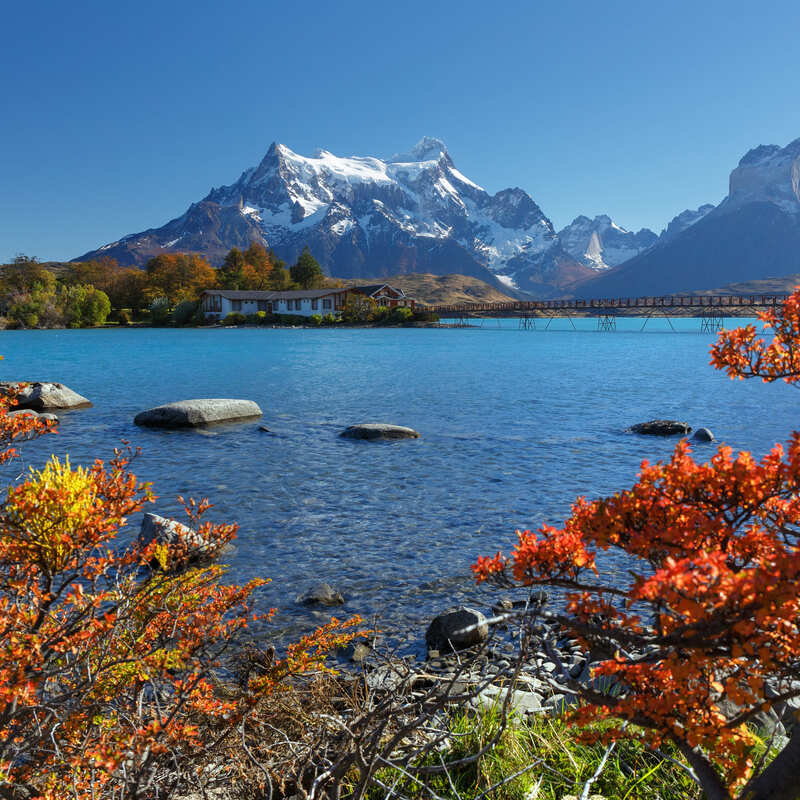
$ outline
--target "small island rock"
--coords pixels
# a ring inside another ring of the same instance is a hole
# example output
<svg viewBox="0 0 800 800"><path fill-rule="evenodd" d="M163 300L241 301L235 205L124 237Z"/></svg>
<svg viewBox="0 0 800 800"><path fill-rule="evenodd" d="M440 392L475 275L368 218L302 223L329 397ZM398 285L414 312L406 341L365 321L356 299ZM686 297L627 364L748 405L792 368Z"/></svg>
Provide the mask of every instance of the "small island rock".
<svg viewBox="0 0 800 800"><path fill-rule="evenodd" d="M666 420L656 419L651 421L636 424L627 429L630 432L645 435L670 436L671 435L687 435L693 430L687 423L673 420Z"/></svg>
<svg viewBox="0 0 800 800"><path fill-rule="evenodd" d="M713 432L709 429L705 427L701 427L696 430L692 438L699 441L709 442L714 441L714 437Z"/></svg>
<svg viewBox="0 0 800 800"><path fill-rule="evenodd" d="M330 606L344 604L344 599L341 593L333 588L327 583L322 583L317 585L304 594L297 598L297 602L306 605L313 605L318 604Z"/></svg>
<svg viewBox="0 0 800 800"><path fill-rule="evenodd" d="M8 390L18 386L22 386L16 399L16 408L38 411L45 411L49 409L61 409L84 408L93 405L89 400L60 383L46 382L1 382L0 391L4 393Z"/></svg>
<svg viewBox="0 0 800 800"><path fill-rule="evenodd" d="M484 615L476 610L461 606L455 610L439 614L431 623L426 632L426 642L429 650L437 650L441 652L448 652L462 649L485 642L489 635L488 624Z"/></svg>
<svg viewBox="0 0 800 800"><path fill-rule="evenodd" d="M384 423L360 423L362 424L351 425L340 434L341 437L354 439L373 440L394 440L401 439L420 438L421 434L412 428Z"/></svg>
<svg viewBox="0 0 800 800"><path fill-rule="evenodd" d="M134 419L136 425L173 428L202 426L211 424L252 419L260 417L262 412L259 406L253 401L238 399L196 399L180 401L159 406L139 413Z"/></svg>

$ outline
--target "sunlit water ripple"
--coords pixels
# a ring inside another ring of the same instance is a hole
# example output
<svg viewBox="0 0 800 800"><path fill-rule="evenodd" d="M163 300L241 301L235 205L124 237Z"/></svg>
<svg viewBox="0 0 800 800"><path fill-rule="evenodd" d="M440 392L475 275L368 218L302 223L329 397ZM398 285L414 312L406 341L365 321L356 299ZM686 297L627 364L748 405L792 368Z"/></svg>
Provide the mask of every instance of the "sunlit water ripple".
<svg viewBox="0 0 800 800"><path fill-rule="evenodd" d="M59 380L94 401L93 408L63 414L59 437L46 437L24 447L26 464L40 464L53 452L83 464L108 455L123 440L143 449L134 471L155 486L159 514L182 514L176 495L211 498L213 520L239 522L237 549L230 561L233 580L269 575L274 581L257 593L260 607L277 606L276 628L281 636L307 630L331 614L296 604L296 595L325 579L343 592L347 604L337 614L379 615L382 627L424 634L424 623L437 611L462 600L487 606L498 589L476 588L468 566L479 556L510 546L516 529L563 521L576 495L597 496L632 484L642 459L667 458L676 440L625 435L627 425L656 417L675 418L710 427L721 441L761 456L796 425L797 393L790 386L731 381L708 366L711 336L697 333L699 320L672 320L679 333L672 333L664 320L652 320L641 334L641 320L620 319L616 333L597 333L594 319L583 319L576 333L557 320L548 331L518 331L516 320L488 321L479 329L274 330L270 329L39 331L2 331L2 379ZM137 428L131 420L138 411L161 403L195 397L243 397L260 403L264 420L197 431L162 431ZM382 420L414 427L424 435L418 440L376 444L339 439L337 434L350 423ZM697 454L707 458L716 445L697 445Z"/></svg>

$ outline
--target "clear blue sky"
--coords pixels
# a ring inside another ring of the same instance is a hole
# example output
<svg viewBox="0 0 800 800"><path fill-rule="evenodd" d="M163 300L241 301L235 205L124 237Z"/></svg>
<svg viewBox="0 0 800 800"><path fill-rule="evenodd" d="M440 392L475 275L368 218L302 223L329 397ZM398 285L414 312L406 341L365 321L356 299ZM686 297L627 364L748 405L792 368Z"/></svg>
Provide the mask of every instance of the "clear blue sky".
<svg viewBox="0 0 800 800"><path fill-rule="evenodd" d="M338 155L386 155L407 149L426 133L444 139L459 170L491 191L517 185L529 192L559 229L576 215L608 213L625 228L651 227L658 232L676 212L724 197L729 173L746 150L760 143L784 144L800 136L800 4L797 0L674 2L500 2L446 1L295 3L263 0L122 3L41 1L6 5L0 63L0 261L21 252L44 259L67 259L128 233L164 224L216 186L234 181L243 169L258 162L274 139L303 154L322 146Z"/></svg>

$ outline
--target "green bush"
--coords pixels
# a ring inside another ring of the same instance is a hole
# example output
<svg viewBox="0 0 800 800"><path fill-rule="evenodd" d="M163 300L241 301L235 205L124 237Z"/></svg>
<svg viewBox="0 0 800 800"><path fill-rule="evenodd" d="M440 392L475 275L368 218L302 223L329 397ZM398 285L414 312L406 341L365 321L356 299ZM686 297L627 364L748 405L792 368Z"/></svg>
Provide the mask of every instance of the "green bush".
<svg viewBox="0 0 800 800"><path fill-rule="evenodd" d="M307 324L308 318L304 316L300 315L278 314L280 315L276 315L276 323L281 325L294 326Z"/></svg>
<svg viewBox="0 0 800 800"><path fill-rule="evenodd" d="M421 309L416 309L413 311L412 320L415 322L439 322L439 315L434 312Z"/></svg>
<svg viewBox="0 0 800 800"><path fill-rule="evenodd" d="M152 301L149 308L150 314L151 324L158 326L167 325L170 319L170 306L167 297L158 297Z"/></svg>
<svg viewBox="0 0 800 800"><path fill-rule="evenodd" d="M310 323L316 326L321 326L323 321L322 315L318 314L312 314L308 319Z"/></svg>
<svg viewBox="0 0 800 800"><path fill-rule="evenodd" d="M323 325L335 325L338 321L337 317L332 313L328 313L323 316L322 321Z"/></svg>
<svg viewBox="0 0 800 800"><path fill-rule="evenodd" d="M228 325L241 325L245 323L246 319L245 315L239 312L231 312L223 319L223 324Z"/></svg>
<svg viewBox="0 0 800 800"><path fill-rule="evenodd" d="M407 307L398 306L391 310L390 319L393 324L404 324L412 320L413 316L413 311Z"/></svg>
<svg viewBox="0 0 800 800"><path fill-rule="evenodd" d="M186 325L191 323L199 306L199 302L188 300L184 300L177 305L172 313L172 320L175 325Z"/></svg>

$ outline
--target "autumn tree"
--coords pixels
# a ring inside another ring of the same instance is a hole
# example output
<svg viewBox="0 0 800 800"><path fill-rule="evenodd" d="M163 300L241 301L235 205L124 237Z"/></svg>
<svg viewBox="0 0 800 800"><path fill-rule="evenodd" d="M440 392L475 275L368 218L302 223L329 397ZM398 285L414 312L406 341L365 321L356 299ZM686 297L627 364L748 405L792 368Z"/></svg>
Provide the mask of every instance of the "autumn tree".
<svg viewBox="0 0 800 800"><path fill-rule="evenodd" d="M107 256L87 262L79 262L71 263L67 272L63 279L65 283L74 284L91 285L107 294L109 289L113 286L115 278L122 269L116 260Z"/></svg>
<svg viewBox="0 0 800 800"><path fill-rule="evenodd" d="M758 757L753 722L772 707L791 712L800 706L800 435L794 432L786 448L777 445L759 461L746 452L735 453L722 445L708 463L696 463L684 439L667 463L644 464L634 487L594 501L578 498L565 525L517 532L517 543L510 556L481 557L473 568L480 581L494 577L529 586L550 585L566 590L564 611L547 614L594 655L593 681L579 683L562 669L562 678L583 700L569 718L581 724L607 717L625 721L606 736L644 736L654 747L669 741L683 753L697 781L711 800L797 800L800 796L800 719L795 723L776 757ZM736 378L755 377L797 383L800 379L800 289L787 300L782 310L760 315L775 334L770 342L758 338L754 326L722 332L712 349L712 364ZM604 568L615 556L627 569L609 574Z"/></svg>
<svg viewBox="0 0 800 800"><path fill-rule="evenodd" d="M269 698L280 693L291 677L325 669L325 654L352 639L356 618L342 625L335 620L288 647L285 657L261 651L257 668L232 679L231 659L251 617L251 594L264 580L240 586L224 582L225 568L210 561L235 534L235 525L206 523L202 518L210 504L189 502L185 504L193 530L178 526L171 538L119 542L128 518L154 499L152 491L129 471L129 456L119 451L110 462L83 467L53 458L41 469L31 469L23 481L12 484L0 509L0 796L50 799L163 798L203 790L204 776L211 774L226 781L247 757L246 730L252 718L269 726ZM9 390L0 400L0 464L14 457L13 442L49 431L49 424L30 417L8 415L15 392ZM262 766L262 791L272 787Z"/></svg>
<svg viewBox="0 0 800 800"><path fill-rule="evenodd" d="M109 298L112 308L117 309L130 309L135 312L142 311L148 304L145 293L148 276L145 271L135 268L122 268L115 272L111 277L109 285L104 290Z"/></svg>
<svg viewBox="0 0 800 800"><path fill-rule="evenodd" d="M148 302L160 296L167 298L170 306L174 306L183 299L196 299L202 291L215 286L217 282L217 273L204 257L196 254L176 253L165 253L150 259L146 265L146 284L144 294Z"/></svg>
<svg viewBox="0 0 800 800"><path fill-rule="evenodd" d="M321 287L325 277L319 262L313 257L308 246L305 246L296 263L290 269L291 280L303 289L311 289Z"/></svg>

